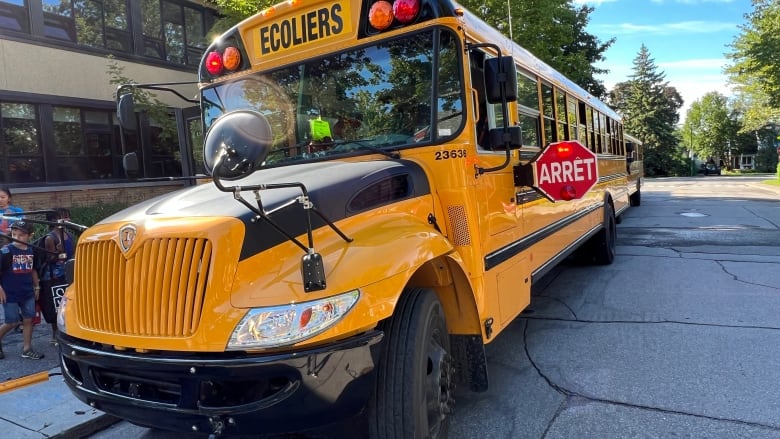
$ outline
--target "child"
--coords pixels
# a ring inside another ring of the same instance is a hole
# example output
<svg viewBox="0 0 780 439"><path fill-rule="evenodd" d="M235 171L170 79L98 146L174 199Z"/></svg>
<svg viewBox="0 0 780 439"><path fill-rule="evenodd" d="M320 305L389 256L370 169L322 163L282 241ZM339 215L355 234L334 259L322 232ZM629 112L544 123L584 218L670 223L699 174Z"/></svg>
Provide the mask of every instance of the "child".
<svg viewBox="0 0 780 439"><path fill-rule="evenodd" d="M50 324L52 329L52 336L51 343L56 346L57 319L56 315L59 304L67 284L65 280L65 263L74 257L75 239L62 225L50 224L49 231L44 240L45 252L44 261L40 266L40 283L42 290L40 297L40 302L43 316L46 322ZM53 223L70 220L69 209L59 208L52 212L46 214L46 221Z"/></svg>
<svg viewBox="0 0 780 439"><path fill-rule="evenodd" d="M0 187L0 215L7 216L16 216L24 211L22 209L16 206L11 205L11 201L12 197L10 189L6 187ZM10 231L9 229L14 220L0 217L0 233L7 235ZM9 242L5 237L0 236L0 248Z"/></svg>
<svg viewBox="0 0 780 439"><path fill-rule="evenodd" d="M16 220L11 226L11 237L16 240L0 249L0 302L3 306L5 313L5 322L0 328L0 359L5 358L2 349L2 338L18 324L19 317L21 312L23 327L23 347L22 358L37 360L43 358L43 354L33 351L31 346L33 325L31 320L35 315L35 303L39 296L38 259L34 255L33 248L27 245L33 232L32 224L24 220Z"/></svg>

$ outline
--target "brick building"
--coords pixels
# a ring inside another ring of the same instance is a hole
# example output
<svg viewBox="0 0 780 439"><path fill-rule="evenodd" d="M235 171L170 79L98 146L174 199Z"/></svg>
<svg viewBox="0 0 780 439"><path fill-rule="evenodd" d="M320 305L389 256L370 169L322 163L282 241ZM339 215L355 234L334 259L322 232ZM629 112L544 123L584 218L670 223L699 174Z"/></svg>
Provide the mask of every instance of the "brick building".
<svg viewBox="0 0 780 439"><path fill-rule="evenodd" d="M196 70L208 41L208 33L217 14L202 2L173 0L0 0L0 182L13 190L15 204L27 209L87 205L98 201L131 203L182 187L182 182L146 183L126 176L122 164L124 153L137 152L140 162L139 177L194 175L200 166L193 153L191 135L165 137L163 126L176 120L160 121L139 117L139 129L121 139L115 112L115 85L111 83L112 72L140 83L196 81ZM200 127L197 111L185 107L193 105L166 94L157 97L180 116L180 127ZM179 88L187 96L196 96L195 85Z"/></svg>

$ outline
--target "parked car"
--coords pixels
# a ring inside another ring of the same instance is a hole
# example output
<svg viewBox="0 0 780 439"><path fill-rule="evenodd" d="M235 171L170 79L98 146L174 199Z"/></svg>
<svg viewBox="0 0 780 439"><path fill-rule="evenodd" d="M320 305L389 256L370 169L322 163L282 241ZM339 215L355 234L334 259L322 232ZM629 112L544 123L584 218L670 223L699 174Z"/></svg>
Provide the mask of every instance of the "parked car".
<svg viewBox="0 0 780 439"><path fill-rule="evenodd" d="M704 167L704 175L721 175L721 168L717 165L713 163L706 163Z"/></svg>

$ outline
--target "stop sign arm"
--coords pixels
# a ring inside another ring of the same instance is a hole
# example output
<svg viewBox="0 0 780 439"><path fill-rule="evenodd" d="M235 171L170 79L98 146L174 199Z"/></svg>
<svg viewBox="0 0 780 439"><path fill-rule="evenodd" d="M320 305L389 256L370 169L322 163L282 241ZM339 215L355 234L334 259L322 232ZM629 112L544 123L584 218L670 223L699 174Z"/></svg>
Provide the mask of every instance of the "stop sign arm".
<svg viewBox="0 0 780 439"><path fill-rule="evenodd" d="M519 164L514 166L513 169L514 183L516 187L523 186L527 186L535 188L534 176L532 162L525 164Z"/></svg>

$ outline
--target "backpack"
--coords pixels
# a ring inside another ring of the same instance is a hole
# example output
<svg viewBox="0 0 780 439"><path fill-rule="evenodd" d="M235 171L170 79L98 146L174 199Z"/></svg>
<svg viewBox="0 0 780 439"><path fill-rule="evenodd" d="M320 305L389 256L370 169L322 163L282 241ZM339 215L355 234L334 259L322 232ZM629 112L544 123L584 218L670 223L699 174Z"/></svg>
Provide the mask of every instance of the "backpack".
<svg viewBox="0 0 780 439"><path fill-rule="evenodd" d="M55 238L56 242L55 246L63 244L58 236L52 231L51 231L46 234L34 240L32 244L34 252L39 259L38 270L39 279L43 279L44 275L48 269L49 273L49 278L53 278L53 274L51 270L52 266L50 262L51 253L46 249L46 244L45 242L47 237L51 236Z"/></svg>

